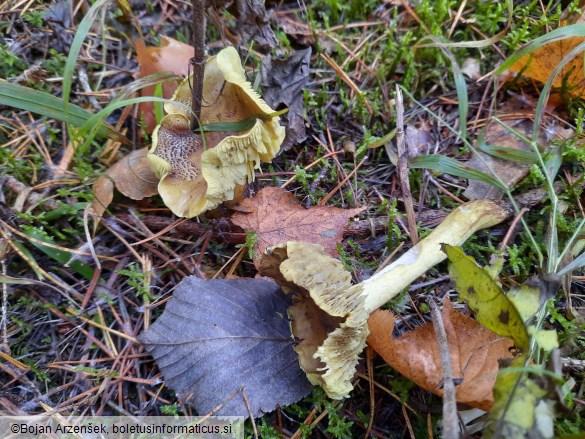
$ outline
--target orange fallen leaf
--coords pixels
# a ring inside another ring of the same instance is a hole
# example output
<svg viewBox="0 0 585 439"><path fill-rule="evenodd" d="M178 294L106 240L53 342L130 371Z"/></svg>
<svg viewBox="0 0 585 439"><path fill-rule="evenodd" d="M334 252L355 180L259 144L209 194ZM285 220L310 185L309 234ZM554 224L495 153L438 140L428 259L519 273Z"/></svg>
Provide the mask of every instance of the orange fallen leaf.
<svg viewBox="0 0 585 439"><path fill-rule="evenodd" d="M456 401L487 411L494 401L492 392L499 366L497 361L502 358L513 358L510 349L514 344L511 340L502 338L483 327L475 320L455 311L448 298L444 303L442 315L448 341L453 373L453 378L462 378L461 382L456 388ZM397 338L391 337L395 322L393 314L388 311L375 311L368 320L369 332L368 343L389 365L424 389L442 397L443 392L442 383L443 379L439 348L432 323L427 323Z"/></svg>
<svg viewBox="0 0 585 439"><path fill-rule="evenodd" d="M186 44L165 36L161 36L161 47L147 47L142 40L137 40L135 43L137 55L137 59L140 66L140 71L137 77L142 77L156 73L169 71L177 75L186 76L188 72L190 58L193 57L194 50L192 46ZM153 102L144 102L139 104L139 110L143 115L148 131L151 133L156 125ZM163 97L169 99L173 96L173 94L178 87L177 83L173 81L167 81L162 84ZM154 96L155 86L148 86L141 89L141 96Z"/></svg>
<svg viewBox="0 0 585 439"><path fill-rule="evenodd" d="M585 41L585 37L571 37L561 40L552 42L536 49L532 52L522 57L510 67L511 71L520 73L525 76L536 81L544 83L548 81L554 70L567 55L577 46ZM585 96L585 75L583 65L583 54L575 56L571 61L570 60L555 78L552 84L553 88L559 88L563 89L568 93L577 97L581 97ZM571 24L583 23L585 16L574 16L567 20L561 22L561 27Z"/></svg>
<svg viewBox="0 0 585 439"><path fill-rule="evenodd" d="M317 206L306 209L298 201L293 194L283 189L275 187L267 187L259 191L256 197L242 200L238 206L239 212L234 213L231 218L233 223L245 229L255 231L258 239L254 249L258 257L263 254L267 247L290 241L305 241L322 245L327 253L334 256L338 254L336 244L341 242L348 220L361 212L365 208L346 209L324 206Z"/></svg>

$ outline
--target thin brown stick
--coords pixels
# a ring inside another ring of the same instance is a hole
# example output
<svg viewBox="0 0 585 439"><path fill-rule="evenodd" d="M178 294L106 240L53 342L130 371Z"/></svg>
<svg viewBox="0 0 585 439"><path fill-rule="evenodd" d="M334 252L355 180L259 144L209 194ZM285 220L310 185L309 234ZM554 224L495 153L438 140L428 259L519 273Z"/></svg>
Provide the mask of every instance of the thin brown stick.
<svg viewBox="0 0 585 439"><path fill-rule="evenodd" d="M257 439L259 438L258 431L256 426L254 417L249 399L246 394L244 385L242 385L242 396L244 400L246 407L248 411L250 420L253 428L254 438Z"/></svg>
<svg viewBox="0 0 585 439"><path fill-rule="evenodd" d="M321 206L325 205L328 200L354 175L365 162L368 158L368 156L365 156L355 168L326 196L322 199L320 200L319 205Z"/></svg>
<svg viewBox="0 0 585 439"><path fill-rule="evenodd" d="M321 53L321 56L330 66L338 75L350 88L354 92L361 98L362 98L368 112L371 116L374 112L370 103L355 83L341 68L333 59L324 53Z"/></svg>
<svg viewBox="0 0 585 439"><path fill-rule="evenodd" d="M41 205L45 208L51 210L55 210L59 208L59 206L57 202L51 199L47 199L47 198L35 192L29 192L27 199L28 204L34 206ZM14 177L9 175L4 178L2 184L16 194L18 194L24 191L28 190L28 186L22 183Z"/></svg>
<svg viewBox="0 0 585 439"><path fill-rule="evenodd" d="M522 216L529 210L525 207L520 210L520 211L515 217L510 226L503 240L498 247L498 250L503 251L507 245L513 234L519 221L520 221L522 217Z"/></svg>
<svg viewBox="0 0 585 439"><path fill-rule="evenodd" d="M414 211L413 202L408 175L408 156L405 147L404 116L403 94L398 86L396 88L396 108L397 148L399 157L397 166L406 213L407 217L410 239L413 245L417 244L419 240L416 222L416 216Z"/></svg>
<svg viewBox="0 0 585 439"><path fill-rule="evenodd" d="M335 151L328 153L314 161L305 167L304 170L306 171L310 169L318 164L323 160L329 157L344 153L344 151ZM296 180L296 174L295 172L295 176L292 177L279 187L283 189Z"/></svg>
<svg viewBox="0 0 585 439"><path fill-rule="evenodd" d="M427 416L427 431L428 437L429 439L433 439L433 431L432 418L430 413L428 413Z"/></svg>
<svg viewBox="0 0 585 439"><path fill-rule="evenodd" d="M205 64L205 44L206 22L204 0L192 0L193 20L193 37L192 42L194 50L194 56L191 60L191 64L193 71L192 96L192 104L191 127L194 131L199 129L201 112L203 87L203 83Z"/></svg>
<svg viewBox="0 0 585 439"><path fill-rule="evenodd" d="M416 410L415 410L406 403L402 401L400 396L392 392L392 391L375 380L373 376L370 377L360 372L356 372L356 376L363 379L367 381L373 381L374 386L378 388L387 394L401 404L408 410L413 414L417 414Z"/></svg>
<svg viewBox="0 0 585 439"><path fill-rule="evenodd" d="M454 382L450 355L446 332L440 311L436 303L432 299L428 301L431 311L433 325L439 348L440 355L443 374L443 438L448 439L457 439L460 437L457 413L457 408Z"/></svg>
<svg viewBox="0 0 585 439"><path fill-rule="evenodd" d="M411 439L416 439L412 425L409 417L405 407L406 406L402 405L402 413L406 423Z"/></svg>
<svg viewBox="0 0 585 439"><path fill-rule="evenodd" d="M372 430L374 422L375 412L375 389L373 375L374 377L373 366L373 360L375 353L373 349L368 346L366 351L368 378L370 399L370 413L368 425L366 431L364 435L364 439L368 439Z"/></svg>
<svg viewBox="0 0 585 439"><path fill-rule="evenodd" d="M305 420L304 420L302 425L311 425L315 416L317 411L317 407L314 407ZM291 435L289 439L298 439L301 437L302 433L302 429L299 427L293 435Z"/></svg>

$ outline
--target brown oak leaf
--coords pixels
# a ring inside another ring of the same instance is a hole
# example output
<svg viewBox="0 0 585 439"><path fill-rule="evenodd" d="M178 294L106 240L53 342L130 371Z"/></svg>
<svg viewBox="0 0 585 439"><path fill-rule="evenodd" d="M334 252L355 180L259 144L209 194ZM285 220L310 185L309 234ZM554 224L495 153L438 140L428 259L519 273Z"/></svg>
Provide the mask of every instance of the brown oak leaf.
<svg viewBox="0 0 585 439"><path fill-rule="evenodd" d="M277 187L266 187L257 193L256 197L242 200L238 206L238 211L233 214L231 218L233 223L247 230L255 231L258 239L254 249L258 259L268 247L289 241L305 241L322 245L326 252L334 256L338 254L336 244L342 241L344 231L348 225L348 220L366 208L344 209L326 206L317 206L306 209L302 206L292 193Z"/></svg>
<svg viewBox="0 0 585 439"><path fill-rule="evenodd" d="M513 345L512 340L502 338L480 325L477 321L454 310L448 298L444 303L442 316L447 336L454 379L462 379L456 390L457 401L484 410L489 410L494 401L492 392L499 366L498 360L504 358L513 358L510 349ZM368 321L369 331L368 343L392 367L419 386L441 397L443 393L442 383L443 379L439 348L432 323L427 323L397 338L391 336L395 322L395 316L388 311L377 310L371 315Z"/></svg>

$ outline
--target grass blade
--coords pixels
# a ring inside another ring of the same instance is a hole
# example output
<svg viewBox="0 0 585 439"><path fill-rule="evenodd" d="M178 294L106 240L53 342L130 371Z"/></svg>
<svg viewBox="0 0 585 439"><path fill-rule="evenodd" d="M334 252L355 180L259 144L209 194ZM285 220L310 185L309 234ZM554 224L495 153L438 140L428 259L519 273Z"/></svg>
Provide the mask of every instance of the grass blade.
<svg viewBox="0 0 585 439"><path fill-rule="evenodd" d="M520 163L533 164L538 162L538 158L534 152L530 151L489 144L480 144L479 149L483 152L490 155L501 159L508 160Z"/></svg>
<svg viewBox="0 0 585 439"><path fill-rule="evenodd" d="M545 109L554 81L566 66L570 62L577 56L582 55L585 48L585 42L582 42L572 49L553 70L549 78L543 88L536 107L532 137L534 140L538 138L541 122L544 116Z"/></svg>
<svg viewBox="0 0 585 439"><path fill-rule="evenodd" d="M449 49L445 47L437 37L430 37L441 50L445 56L449 59L451 63L454 81L457 95L459 116L459 135L462 139L466 139L467 129L468 99L467 87L464 75L463 74L456 59Z"/></svg>
<svg viewBox="0 0 585 439"><path fill-rule="evenodd" d="M111 0L97 0L92 6L79 25L73 39L64 69L63 76L63 91L64 111L68 113L69 101L72 85L72 80L75 68L83 42L90 30L96 18L98 10Z"/></svg>
<svg viewBox="0 0 585 439"><path fill-rule="evenodd" d="M451 52L445 48L441 48L442 51L449 59L451 63L454 81L457 95L459 116L459 134L461 138L465 138L467 134L468 97L466 81L457 61Z"/></svg>
<svg viewBox="0 0 585 439"><path fill-rule="evenodd" d="M507 187L492 177L485 173L465 165L454 159L449 157L437 154L438 155L421 155L409 161L409 167L417 169L432 169L439 172L464 178L481 181L494 186L504 191L508 191Z"/></svg>
<svg viewBox="0 0 585 439"><path fill-rule="evenodd" d="M153 102L155 116L156 124L158 125L164 116L163 102ZM154 97L161 98L163 98L162 82L161 84L160 82L155 85L155 88Z"/></svg>
<svg viewBox="0 0 585 439"><path fill-rule="evenodd" d="M63 265L68 267L88 280L92 280L94 273L94 269L90 266L78 260L72 260L72 254L66 251L43 245L37 241L41 241L53 244L52 240L35 231L32 229L22 230L26 235L32 238L29 242L52 259Z"/></svg>
<svg viewBox="0 0 585 439"><path fill-rule="evenodd" d="M566 274L584 266L585 266L585 252L583 252L575 259L570 263L561 269L557 274L558 276L562 276Z"/></svg>
<svg viewBox="0 0 585 439"><path fill-rule="evenodd" d="M169 99L160 98L149 96L145 96L143 97L139 97L122 100L113 101L100 111L90 116L80 127L80 133L85 133L89 131L94 127L102 125L104 120L115 110L129 105L138 104L144 102L169 102Z"/></svg>
<svg viewBox="0 0 585 439"><path fill-rule="evenodd" d="M69 111L65 113L64 108L65 104L63 99L52 95L48 93L36 90L16 84L0 79L0 105L8 106L31 112L52 119L68 123L74 126L79 127L86 123L94 114L74 104L69 104ZM98 129L98 134L103 137L108 137L124 143L130 143L126 137L119 133L112 126L104 125Z"/></svg>

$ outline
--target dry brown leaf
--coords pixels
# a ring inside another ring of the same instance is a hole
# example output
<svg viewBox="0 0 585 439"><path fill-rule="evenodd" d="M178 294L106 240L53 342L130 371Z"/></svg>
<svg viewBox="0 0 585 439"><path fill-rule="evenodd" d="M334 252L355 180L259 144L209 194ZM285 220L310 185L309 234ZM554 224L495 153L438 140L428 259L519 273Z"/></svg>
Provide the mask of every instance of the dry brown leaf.
<svg viewBox="0 0 585 439"><path fill-rule="evenodd" d="M146 158L148 150L146 147L132 152L111 166L95 183L93 189L95 197L90 207L90 211L95 220L95 227L99 222L99 220L113 199L114 186L124 195L131 199L138 200L158 194L157 187L158 179L152 171Z"/></svg>
<svg viewBox="0 0 585 439"><path fill-rule="evenodd" d="M147 47L142 40L137 40L135 44L140 71L137 77L142 77L156 73L169 71L177 75L186 76L188 73L190 57L193 57L194 51L193 47L189 45L165 36L161 36L161 47ZM152 132L156 125L153 102L144 102L139 104L139 110L143 115L148 132ZM167 81L162 84L163 98L170 99L179 85L173 81ZM149 86L141 89L141 96L154 96L155 90L155 86Z"/></svg>
<svg viewBox="0 0 585 439"><path fill-rule="evenodd" d="M409 157L415 157L422 154L427 154L435 143L431 132L432 128L431 123L427 120L423 120L415 124L407 124L405 131L405 138Z"/></svg>
<svg viewBox="0 0 585 439"><path fill-rule="evenodd" d="M585 37L572 37L546 45L535 50L532 54L526 55L517 61L510 69L512 72L521 72L522 75L537 81L544 83L549 79L554 70L563 59L573 49L579 44L585 41ZM585 77L583 71L583 57L577 56L568 63L561 71L554 80L552 85L556 88L565 88L565 91L577 97L583 97L585 94Z"/></svg>
<svg viewBox="0 0 585 439"><path fill-rule="evenodd" d="M465 163L468 166L491 175L490 169L495 172L502 181L509 187L513 187L527 175L530 168L529 164L498 158L480 151ZM498 111L498 116L510 127L527 138L532 137L534 107L530 107L518 99L512 99L501 105ZM531 151L530 147L508 129L495 121L491 121L486 128L483 140L484 144L524 151ZM502 199L504 191L489 184L476 180L469 180L468 187L462 194L469 200L485 199L498 200ZM542 144L547 144L544 135L544 130L541 130L541 137L538 141Z"/></svg>
<svg viewBox="0 0 585 439"><path fill-rule="evenodd" d="M301 46L310 46L315 43L314 34L308 24L301 21L297 15L294 12L279 10L274 13L274 18L278 26L285 34L293 39Z"/></svg>
<svg viewBox="0 0 585 439"><path fill-rule="evenodd" d="M94 233L105 211L112 201L114 192L114 184L110 178L102 175L98 179L93 185L94 198L89 208L89 213L94 219Z"/></svg>
<svg viewBox="0 0 585 439"><path fill-rule="evenodd" d="M444 303L442 315L449 346L453 378L462 378L462 382L456 387L456 401L487 411L493 403L492 391L499 367L498 360L502 358L513 358L510 349L514 344L511 340L502 338L483 327L477 321L454 310L448 298ZM443 378L439 349L432 323L427 323L397 338L391 337L395 322L393 314L388 311L375 311L368 320L369 331L368 343L392 367L424 389L442 397L443 392L442 383Z"/></svg>
<svg viewBox="0 0 585 439"><path fill-rule="evenodd" d="M334 207L318 206L307 209L300 204L293 194L283 189L275 187L267 187L259 191L255 198L245 199L239 203L239 208L242 212L235 212L231 218L233 223L245 229L256 231L258 240L254 249L257 256L261 256L268 247L288 241L305 241L322 245L327 253L334 256L338 254L336 244L341 242L348 220L361 212L365 208L343 209Z"/></svg>

